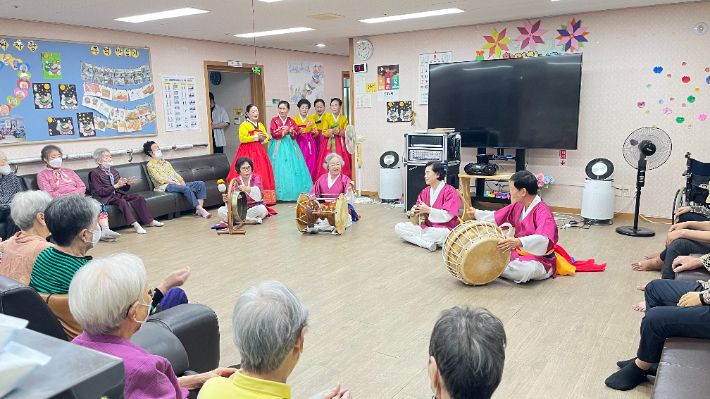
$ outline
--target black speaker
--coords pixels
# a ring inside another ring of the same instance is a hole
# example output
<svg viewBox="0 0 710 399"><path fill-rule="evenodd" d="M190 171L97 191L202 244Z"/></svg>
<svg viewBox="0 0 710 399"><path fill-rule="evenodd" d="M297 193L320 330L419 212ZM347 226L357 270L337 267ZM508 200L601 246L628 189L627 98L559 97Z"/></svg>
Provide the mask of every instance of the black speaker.
<svg viewBox="0 0 710 399"><path fill-rule="evenodd" d="M408 164L406 175L405 211L410 210L412 206L414 206L419 195L424 188L427 187L424 178L425 165L416 165ZM451 185L456 188L459 188L459 182L460 164L458 162L451 164L445 164L446 176L444 180L447 184Z"/></svg>
<svg viewBox="0 0 710 399"><path fill-rule="evenodd" d="M498 170L498 164L492 163L483 164L479 163L476 164L472 163L468 163L464 168L465 173L469 175L484 175L491 176L495 174Z"/></svg>

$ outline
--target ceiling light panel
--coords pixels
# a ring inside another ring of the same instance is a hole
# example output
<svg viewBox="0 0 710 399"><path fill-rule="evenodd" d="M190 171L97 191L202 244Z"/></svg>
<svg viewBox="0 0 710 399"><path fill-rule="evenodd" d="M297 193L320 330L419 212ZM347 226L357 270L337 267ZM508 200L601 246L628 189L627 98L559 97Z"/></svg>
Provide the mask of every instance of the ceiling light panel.
<svg viewBox="0 0 710 399"><path fill-rule="evenodd" d="M446 15L465 12L463 10L456 8L450 8L438 10L415 13L381 17L365 19L358 21L365 23L378 23L396 21L411 19L430 17L437 16Z"/></svg>
<svg viewBox="0 0 710 399"><path fill-rule="evenodd" d="M139 15L127 17L118 18L114 19L117 21L133 23L138 23L157 20L186 16L198 14L207 13L207 10L198 9L187 7L188 8L183 8L153 13Z"/></svg>
<svg viewBox="0 0 710 399"><path fill-rule="evenodd" d="M311 31L315 29L304 27L295 27L297 28L292 28L276 30L257 32L242 34L237 34L233 36L243 38L251 38L276 35L309 31Z"/></svg>

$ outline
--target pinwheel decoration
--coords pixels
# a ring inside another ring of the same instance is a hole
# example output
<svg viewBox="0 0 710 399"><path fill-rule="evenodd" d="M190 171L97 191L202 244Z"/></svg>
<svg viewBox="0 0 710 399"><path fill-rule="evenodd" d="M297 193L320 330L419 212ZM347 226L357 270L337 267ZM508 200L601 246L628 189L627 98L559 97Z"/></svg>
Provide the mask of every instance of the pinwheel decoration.
<svg viewBox="0 0 710 399"><path fill-rule="evenodd" d="M484 37L488 43L482 47L489 50L489 59L494 54L500 58L501 50L510 51L507 45L513 40L505 37L506 33L506 29L503 29L500 33L495 30L497 29L492 29L492 36L484 36Z"/></svg>
<svg viewBox="0 0 710 399"><path fill-rule="evenodd" d="M544 42L542 35L547 32L547 30L539 29L542 20L538 20L535 24L531 24L529 20L526 20L525 27L518 27L517 29L520 31L521 35L514 40L521 42L521 50L527 47L534 51L537 44L543 44Z"/></svg>
<svg viewBox="0 0 710 399"><path fill-rule="evenodd" d="M564 46L565 52L569 51L572 52L577 51L582 47L584 42L588 42L586 36L590 33L586 31L588 27L581 27L581 20L577 21L573 18L569 25L561 25L562 29L557 30L560 35L555 38L559 41L555 45Z"/></svg>

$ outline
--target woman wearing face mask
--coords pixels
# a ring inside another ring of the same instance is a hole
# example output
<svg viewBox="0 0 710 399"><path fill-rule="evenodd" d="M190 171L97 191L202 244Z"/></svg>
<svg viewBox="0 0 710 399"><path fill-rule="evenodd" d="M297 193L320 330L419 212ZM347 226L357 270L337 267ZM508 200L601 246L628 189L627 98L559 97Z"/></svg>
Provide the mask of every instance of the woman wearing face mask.
<svg viewBox="0 0 710 399"><path fill-rule="evenodd" d="M316 144L316 167L314 181L318 179L323 174L320 168L322 161L318 163L318 156L323 145L324 137L323 133L335 122L331 115L326 110L324 99L316 99L314 102L315 113L309 117L313 125L312 133Z"/></svg>
<svg viewBox="0 0 710 399"><path fill-rule="evenodd" d="M318 131L314 127L314 122L308 115L311 105L310 101L306 99L301 99L298 103L299 115L294 116L294 120L300 130L300 134L295 138L300 147L307 167L311 175L311 179L314 183L317 178L316 174L318 170L317 165L318 148L315 142L314 135L318 135Z"/></svg>
<svg viewBox="0 0 710 399"><path fill-rule="evenodd" d="M19 230L11 218L10 213L10 207L12 199L16 193L23 191L19 178L12 172L6 155L0 150L0 220L6 220L7 226L4 237L0 237L5 241L19 231Z"/></svg>
<svg viewBox="0 0 710 399"><path fill-rule="evenodd" d="M207 219L213 216L203 208L204 201L207 197L205 183L202 181L185 182L181 176L175 171L170 163L164 159L159 146L153 141L147 141L143 146L144 153L152 158L146 165L149 176L152 181L156 191L161 191L179 193L186 197L196 209L196 214Z"/></svg>
<svg viewBox="0 0 710 399"><path fill-rule="evenodd" d="M349 123L347 118L341 114L342 102L339 98L334 98L331 101L332 118L328 118L328 122L323 128L324 143L321 146L318 158L318 164L321 165L323 164L327 155L332 153L336 153L342 157L344 162L342 173L352 179L351 162L351 155L347 152L345 144L345 129Z"/></svg>
<svg viewBox="0 0 710 399"><path fill-rule="evenodd" d="M180 399L188 397L188 390L200 389L207 380L217 377L230 377L237 369L220 368L204 373L177 378L168 359L150 353L130 342L132 337L146 322L154 302L154 293L147 287L145 266L138 256L127 254L118 254L109 257L95 259L80 269L74 277L69 288L69 307L73 316L83 331L72 343L124 359L125 385L124 394L126 398L141 399L145 398Z"/></svg>
<svg viewBox="0 0 710 399"><path fill-rule="evenodd" d="M275 205L277 197L276 194L273 168L263 144L268 143L270 139L267 131L263 124L259 122L259 109L253 104L249 104L246 108L246 112L247 120L240 125L239 132L240 145L232 164L233 165L227 178L227 185L234 178L239 176L235 166L236 161L240 158L247 157L253 160L253 172L258 174L262 177L264 191L263 194L263 200L266 205Z"/></svg>
<svg viewBox="0 0 710 399"><path fill-rule="evenodd" d="M287 101L281 101L278 106L279 116L273 118L270 125L270 130L273 140L269 148L269 158L273 167L277 198L282 201L295 201L301 193L307 192L312 186L312 179L303 157L302 151L293 138L297 137L300 133L300 129L292 118L288 117L290 106Z"/></svg>
<svg viewBox="0 0 710 399"><path fill-rule="evenodd" d="M116 169L112 168L113 164L111 153L107 148L99 148L93 152L93 157L99 166L89 173L89 179L92 195L101 203L105 205L115 205L120 209L124 216L127 224L133 226L138 234L146 234L146 232L140 224L135 219L131 211L131 207L135 210L140 219L149 226L154 227L162 227L164 223L156 221L151 215L144 198L138 194L130 194L126 193L135 182L135 177L122 178Z"/></svg>
<svg viewBox="0 0 710 399"><path fill-rule="evenodd" d="M41 152L41 158L47 165L46 169L40 171L37 175L37 183L40 189L47 192L54 198L69 194L78 194L84 196L86 192L85 184L73 170L66 168L62 168L62 153L59 147L52 145L46 145ZM98 223L101 230L101 240L106 241L113 241L121 235L109 229L109 221L105 206L101 205L102 208L98 218Z"/></svg>

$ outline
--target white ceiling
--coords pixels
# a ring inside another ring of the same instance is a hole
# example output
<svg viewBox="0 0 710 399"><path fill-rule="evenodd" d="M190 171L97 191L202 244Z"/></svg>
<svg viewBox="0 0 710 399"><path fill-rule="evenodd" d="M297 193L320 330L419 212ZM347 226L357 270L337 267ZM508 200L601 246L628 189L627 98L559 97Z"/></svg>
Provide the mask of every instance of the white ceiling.
<svg viewBox="0 0 710 399"><path fill-rule="evenodd" d="M356 37L486 23L614 9L686 2L675 0L504 0L349 0L286 0L270 3L255 0L255 31L261 31L303 26L316 29L308 32L257 38L256 46L331 54L348 55L348 37ZM248 0L122 0L0 0L0 18L4 18L65 24L248 45L253 45L253 39L235 38L233 34L252 32L252 2ZM134 24L114 21L115 18L167 10L184 7L207 9L209 13L172 19ZM465 13L404 21L370 24L360 23L359 19L426 11L452 7L463 9ZM343 14L343 19L324 21L311 19L306 16L325 13ZM325 49L316 47L316 43L326 43Z"/></svg>

